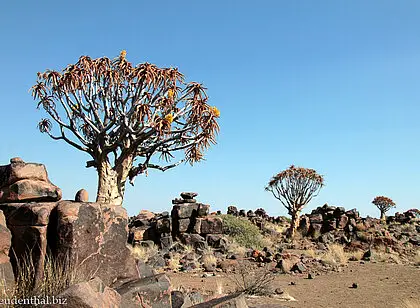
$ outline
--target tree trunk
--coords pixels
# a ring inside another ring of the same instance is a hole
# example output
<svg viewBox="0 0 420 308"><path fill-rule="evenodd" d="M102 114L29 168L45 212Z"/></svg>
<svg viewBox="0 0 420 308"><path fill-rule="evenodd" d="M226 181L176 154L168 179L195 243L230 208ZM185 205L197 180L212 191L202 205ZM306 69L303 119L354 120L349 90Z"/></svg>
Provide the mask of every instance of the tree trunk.
<svg viewBox="0 0 420 308"><path fill-rule="evenodd" d="M293 239L296 233L298 226L299 222L299 218L300 214L299 211L298 211L291 213L291 223L289 233L289 238Z"/></svg>
<svg viewBox="0 0 420 308"><path fill-rule="evenodd" d="M132 156L119 159L115 167L113 168L107 159L102 160L97 169L98 173L98 186L96 202L106 203L118 205L122 205L123 200L125 191L125 186L128 174L132 166Z"/></svg>
<svg viewBox="0 0 420 308"><path fill-rule="evenodd" d="M382 221L386 221L386 214L385 216L386 212L385 211L381 211L380 221L381 220Z"/></svg>

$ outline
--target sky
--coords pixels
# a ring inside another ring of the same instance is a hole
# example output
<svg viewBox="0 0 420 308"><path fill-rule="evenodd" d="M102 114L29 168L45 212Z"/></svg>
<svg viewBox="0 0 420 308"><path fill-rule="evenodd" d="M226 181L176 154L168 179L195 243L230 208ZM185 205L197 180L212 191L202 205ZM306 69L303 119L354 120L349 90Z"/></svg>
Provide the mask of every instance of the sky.
<svg viewBox="0 0 420 308"><path fill-rule="evenodd" d="M362 215L379 216L379 211L371 202L376 195L384 195L393 199L398 206L391 213L419 207L418 200L420 165L420 85L420 2L412 0L402 1L372 0L336 1L332 0L272 1L88 1L24 1L4 2L0 13L1 60L0 89L1 122L0 166L8 164L10 158L18 156L26 161L46 164L51 182L63 189L63 199L72 199L79 189L84 188L89 192L91 201L95 200L97 185L96 170L84 168L89 156L65 143L53 140L39 132L36 126L45 113L38 109L28 89L36 83L36 73L47 69L62 70L83 55L114 58L123 50L127 50L127 59L134 64L150 62L160 67L178 67L186 80L203 83L208 89L209 104L217 106L221 113L218 143L206 152L206 161L193 166L183 165L165 172L152 169L147 177L139 175L133 188L128 184L123 205L131 216L144 209L159 212L171 209L171 200L184 191L198 192L198 202L210 204L212 211L225 211L230 204L247 210L262 207L272 216L287 215L285 208L264 188L272 176L292 165L312 168L325 177L325 185L303 212L308 212L324 203L358 209Z"/></svg>

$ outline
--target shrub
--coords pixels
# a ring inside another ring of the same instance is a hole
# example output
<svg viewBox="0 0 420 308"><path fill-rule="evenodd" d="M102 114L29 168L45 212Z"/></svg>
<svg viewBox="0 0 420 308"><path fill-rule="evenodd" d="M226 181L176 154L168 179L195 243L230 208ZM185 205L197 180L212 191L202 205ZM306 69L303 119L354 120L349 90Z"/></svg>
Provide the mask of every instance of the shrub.
<svg viewBox="0 0 420 308"><path fill-rule="evenodd" d="M244 218L237 217L230 215L221 215L222 219L223 219L224 233L231 237L240 245L247 247L247 248L260 249L264 247L263 237L260 232L257 226L253 225L250 221Z"/></svg>
<svg viewBox="0 0 420 308"><path fill-rule="evenodd" d="M328 250L322 255L322 260L329 264L335 265L346 264L348 260L348 258L342 246L338 244L332 244L328 246Z"/></svg>
<svg viewBox="0 0 420 308"><path fill-rule="evenodd" d="M147 262L151 257L155 256L158 252L158 247L155 245L148 247L136 245L135 247L127 246L130 248L131 252L131 253L135 259L145 261L143 262Z"/></svg>
<svg viewBox="0 0 420 308"><path fill-rule="evenodd" d="M234 275L227 277L236 284L236 292L242 292L249 295L266 296L272 294L271 286L273 281L275 277L271 273L268 267L252 271L249 265L244 262L240 262L236 270Z"/></svg>

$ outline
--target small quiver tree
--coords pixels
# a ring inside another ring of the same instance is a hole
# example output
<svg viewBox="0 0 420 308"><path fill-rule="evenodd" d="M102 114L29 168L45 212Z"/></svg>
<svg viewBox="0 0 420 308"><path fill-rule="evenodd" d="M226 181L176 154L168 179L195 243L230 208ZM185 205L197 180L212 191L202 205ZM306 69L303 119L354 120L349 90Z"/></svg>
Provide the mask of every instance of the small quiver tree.
<svg viewBox="0 0 420 308"><path fill-rule="evenodd" d="M289 215L291 215L291 226L288 234L290 238L293 238L296 232L298 226L300 213L303 208L319 193L319 191L324 184L324 180L322 175L317 174L315 170L299 167L292 166L287 169L279 173L272 178L265 189L267 191L271 191L275 198L281 201L287 210Z"/></svg>
<svg viewBox="0 0 420 308"><path fill-rule="evenodd" d="M95 59L85 56L80 57L78 63L69 65L63 72L49 70L38 74L38 81L32 88L32 95L38 102L38 108L42 107L49 117L41 120L38 125L40 132L48 134L53 140L63 140L80 151L88 153L93 159L87 162L87 166L96 168L98 175L97 201L122 205L127 178L133 184L135 177L153 168L163 171L174 167L185 161L192 164L203 159L203 151L216 142L215 137L219 129L217 121L220 113L216 107L207 105L208 97L203 86L196 82L185 83L183 75L175 68L159 68L152 64L145 63L134 66L126 60L126 52L122 51L119 57L112 60L106 57ZM173 153L184 152L183 158L176 159ZM59 126L53 129L52 121ZM161 161L166 161L166 165L162 165Z"/></svg>
<svg viewBox="0 0 420 308"><path fill-rule="evenodd" d="M382 221L386 221L386 212L387 212L392 208L396 206L395 202L391 199L387 197L383 196L376 196L372 202L380 211L380 218Z"/></svg>

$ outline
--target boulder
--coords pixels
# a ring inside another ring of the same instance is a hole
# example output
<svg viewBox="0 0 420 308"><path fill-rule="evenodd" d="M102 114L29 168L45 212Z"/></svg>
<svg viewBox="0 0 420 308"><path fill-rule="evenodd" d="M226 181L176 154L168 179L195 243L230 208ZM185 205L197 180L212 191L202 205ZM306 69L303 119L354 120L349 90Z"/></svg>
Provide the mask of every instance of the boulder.
<svg viewBox="0 0 420 308"><path fill-rule="evenodd" d="M0 166L0 203L36 201L40 202L57 201L61 199L62 195L61 189L51 183L48 177L45 166L41 164L31 163L26 163L22 160L14 157L9 165Z"/></svg>
<svg viewBox="0 0 420 308"><path fill-rule="evenodd" d="M11 245L11 238L12 236L10 231L6 225L6 220L4 215L2 211L0 211L0 270L1 276L0 274L0 279L3 284L0 290L1 292L5 292L8 289L12 289L15 281L13 269L12 265L9 258L9 252Z"/></svg>
<svg viewBox="0 0 420 308"><path fill-rule="evenodd" d="M200 203L197 210L197 216L200 217L204 217L208 215L209 214L210 206L211 205L203 204Z"/></svg>
<svg viewBox="0 0 420 308"><path fill-rule="evenodd" d="M197 196L198 196L198 193L192 192L183 192L179 195L183 198L181 199L192 199Z"/></svg>
<svg viewBox="0 0 420 308"><path fill-rule="evenodd" d="M187 204L182 204L174 205L172 211L172 217L176 219L183 219L187 218L196 217L199 204L195 203L185 203Z"/></svg>
<svg viewBox="0 0 420 308"><path fill-rule="evenodd" d="M127 282L116 289L121 296L121 307L128 308L148 307L151 308L171 308L171 297L170 280L165 274L159 274L154 276Z"/></svg>
<svg viewBox="0 0 420 308"><path fill-rule="evenodd" d="M171 225L171 218L165 218L158 219L156 223L156 228L157 232L161 234L164 233L171 233L172 230Z"/></svg>
<svg viewBox="0 0 420 308"><path fill-rule="evenodd" d="M48 242L47 235L49 228L51 214L58 204L55 202L47 202L43 203L6 203L0 204L0 208L3 212L12 236L12 247L14 252L11 256L11 261L17 275L17 264L25 259L33 263L35 273L34 282L41 281L44 271L44 265Z"/></svg>
<svg viewBox="0 0 420 308"><path fill-rule="evenodd" d="M201 221L201 234L222 234L223 232L223 220L219 217L209 217L205 218L199 218Z"/></svg>
<svg viewBox="0 0 420 308"><path fill-rule="evenodd" d="M69 201L62 201L58 203L56 210L57 220L54 231L55 237L54 245L52 245L51 249L54 255L62 260L68 260L68 266L78 269L78 275L86 279L95 276L100 277L103 282L108 286L113 283L120 284L127 280L139 278L134 259L126 245L127 235L127 215L126 211L123 207L115 205L96 203L81 203Z"/></svg>
<svg viewBox="0 0 420 308"><path fill-rule="evenodd" d="M235 216L238 216L239 214L238 210L236 206L229 206L227 210L227 214Z"/></svg>
<svg viewBox="0 0 420 308"><path fill-rule="evenodd" d="M75 201L78 202L87 202L89 201L89 197L88 192L84 189L82 189L78 191L75 196Z"/></svg>
<svg viewBox="0 0 420 308"><path fill-rule="evenodd" d="M97 277L89 281L78 283L71 286L66 290L61 293L54 299L59 300L65 300L67 307L99 308L116 308L121 307L121 295L116 291L104 285L104 283ZM42 305L43 307L54 308L58 308L63 306L63 303L59 304Z"/></svg>

